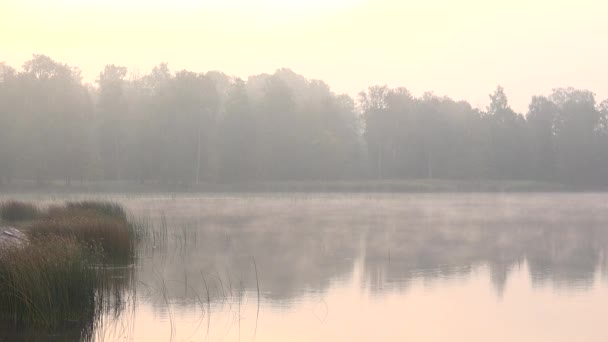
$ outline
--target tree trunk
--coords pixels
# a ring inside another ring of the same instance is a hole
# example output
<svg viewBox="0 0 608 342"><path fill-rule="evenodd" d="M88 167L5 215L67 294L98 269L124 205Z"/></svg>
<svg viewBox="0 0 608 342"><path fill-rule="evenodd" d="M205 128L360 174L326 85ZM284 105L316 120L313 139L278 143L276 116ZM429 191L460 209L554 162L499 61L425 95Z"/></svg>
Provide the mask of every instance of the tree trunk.
<svg viewBox="0 0 608 342"><path fill-rule="evenodd" d="M202 118L199 117L199 121L197 139L197 163L196 168L195 183L198 185L200 182L200 176L201 156L201 140L202 122Z"/></svg>

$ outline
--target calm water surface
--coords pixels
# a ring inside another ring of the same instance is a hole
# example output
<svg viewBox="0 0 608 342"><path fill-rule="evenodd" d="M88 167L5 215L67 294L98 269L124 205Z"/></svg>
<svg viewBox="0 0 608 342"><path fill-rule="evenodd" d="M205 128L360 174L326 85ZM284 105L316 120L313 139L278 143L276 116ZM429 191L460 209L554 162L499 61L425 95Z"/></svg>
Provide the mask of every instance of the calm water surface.
<svg viewBox="0 0 608 342"><path fill-rule="evenodd" d="M608 316L608 262L605 251L608 246L608 194L307 194L170 196L166 195L136 196L115 195L50 197L46 195L17 196L44 204L66 199L103 198L123 203L138 220L145 220L154 232L142 246L128 286L123 289L124 305L103 317L93 335L100 341L467 341L608 341L605 323Z"/></svg>

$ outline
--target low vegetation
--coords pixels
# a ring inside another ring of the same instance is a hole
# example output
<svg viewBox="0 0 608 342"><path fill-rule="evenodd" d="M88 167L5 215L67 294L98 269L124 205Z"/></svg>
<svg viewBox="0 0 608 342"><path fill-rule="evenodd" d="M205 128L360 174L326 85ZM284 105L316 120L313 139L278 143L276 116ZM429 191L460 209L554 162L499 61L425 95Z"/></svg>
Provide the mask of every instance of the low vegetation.
<svg viewBox="0 0 608 342"><path fill-rule="evenodd" d="M94 251L96 256L102 256L104 261L129 261L133 254L135 237L134 226L128 221L127 214L123 207L116 203L100 201L90 201L68 202L63 205L54 205L43 210L30 203L15 201L8 201L0 204L0 218L17 226L25 231L31 238L41 240L49 236L70 237L75 239L89 250Z"/></svg>
<svg viewBox="0 0 608 342"><path fill-rule="evenodd" d="M26 248L12 248L0 251L0 301L2 305L0 312L0 317L4 320L9 320L18 325L31 325L39 327L54 327L70 321L78 321L94 312L95 286L95 271L87 265L87 254L77 240L73 238L52 236L42 240L35 240Z"/></svg>
<svg viewBox="0 0 608 342"><path fill-rule="evenodd" d="M133 240L130 225L127 221L121 220L115 218L93 215L85 211L83 212L76 212L76 216L62 216L36 221L28 226L28 235L35 239L44 239L49 236L71 237L81 243L104 261L128 261L133 254Z"/></svg>
<svg viewBox="0 0 608 342"><path fill-rule="evenodd" d="M116 203L111 202L89 201L81 201L77 202L67 202L65 208L67 208L68 212L75 210L90 211L94 212L100 215L111 217L125 221L127 220L127 216L126 212L122 206Z"/></svg>
<svg viewBox="0 0 608 342"><path fill-rule="evenodd" d="M40 209L36 206L32 204L13 200L11 200L0 203L0 219L11 222L30 220L35 219L39 217L41 213Z"/></svg>
<svg viewBox="0 0 608 342"><path fill-rule="evenodd" d="M20 221L15 224L27 234L29 242L23 246L0 250L0 323L18 327L57 328L71 322L89 322L97 313L102 288L107 287L107 280L97 265L101 263L124 264L131 262L134 256L135 236L133 226L127 219L127 214L121 206L115 203L86 201L88 202L70 202L60 206L52 206L43 211L28 203L10 202L10 208L36 208L36 215L14 215L18 210L14 209L13 215L2 216L3 220Z"/></svg>

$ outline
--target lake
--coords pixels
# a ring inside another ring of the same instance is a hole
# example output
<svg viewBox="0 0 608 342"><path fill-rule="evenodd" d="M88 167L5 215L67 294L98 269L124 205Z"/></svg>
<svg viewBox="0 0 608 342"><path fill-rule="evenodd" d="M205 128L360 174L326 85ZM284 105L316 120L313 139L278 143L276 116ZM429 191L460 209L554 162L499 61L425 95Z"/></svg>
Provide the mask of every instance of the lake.
<svg viewBox="0 0 608 342"><path fill-rule="evenodd" d="M8 197L34 201L43 206L67 199L104 198L123 204L135 218L150 227L150 234L139 248L135 265L116 270L116 277L127 285L115 287L122 304L105 314L95 326L93 339L99 341L522 341L608 341L608 331L604 325L608 312L608 194L574 193L381 194L226 194L68 195L22 194ZM0 341L26 340L28 336L0 331ZM45 337L57 341L71 341L74 335L58 332Z"/></svg>

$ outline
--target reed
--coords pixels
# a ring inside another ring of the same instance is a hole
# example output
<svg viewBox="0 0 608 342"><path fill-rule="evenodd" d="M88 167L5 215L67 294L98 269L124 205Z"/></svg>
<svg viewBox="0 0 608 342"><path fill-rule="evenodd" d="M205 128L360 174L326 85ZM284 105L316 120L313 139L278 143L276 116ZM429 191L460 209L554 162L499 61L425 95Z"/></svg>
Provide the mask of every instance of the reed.
<svg viewBox="0 0 608 342"><path fill-rule="evenodd" d="M68 210L89 210L95 212L100 215L111 217L115 218L120 220L127 221L127 213L121 205L117 203L105 201L78 201L76 202L67 202L65 206Z"/></svg>
<svg viewBox="0 0 608 342"><path fill-rule="evenodd" d="M132 284L131 267L95 267L98 263L130 264L134 258L135 242L135 225L131 224L124 209L117 204L106 202L70 202L60 206L52 206L43 211L30 204L19 202L10 203L12 207L36 209L36 215L16 215L27 222L17 225L28 234L28 243L21 246L0 249L0 326L26 331L39 329L54 331L73 330L80 331L80 340L89 340L102 312L109 310L120 311L124 305L124 289ZM120 271L120 276L115 275L116 271Z"/></svg>
<svg viewBox="0 0 608 342"><path fill-rule="evenodd" d="M36 206L30 203L12 200L8 200L0 203L0 219L5 220L3 221L13 222L31 220L38 218L41 214L41 210Z"/></svg>
<svg viewBox="0 0 608 342"><path fill-rule="evenodd" d="M51 206L45 211L43 216L47 218L77 216L87 213L91 215L110 217L120 220L127 221L128 219L127 214L123 207L118 203L103 201L71 201L66 203L63 205L55 205Z"/></svg>
<svg viewBox="0 0 608 342"><path fill-rule="evenodd" d="M87 264L88 256L78 241L71 237L50 236L42 240L33 240L26 247L10 248L0 251L0 319L5 322L10 322L16 326L22 326L48 328L64 325L68 322L77 322L86 321L95 315L96 288L97 278L95 271Z"/></svg>
<svg viewBox="0 0 608 342"><path fill-rule="evenodd" d="M29 236L34 239L43 239L49 236L72 237L88 249L94 255L102 257L103 261L124 262L130 262L134 254L135 237L134 226L127 221L126 216L114 216L102 214L92 209L76 207L64 207L62 208L51 208L45 218L34 221L26 227Z"/></svg>

